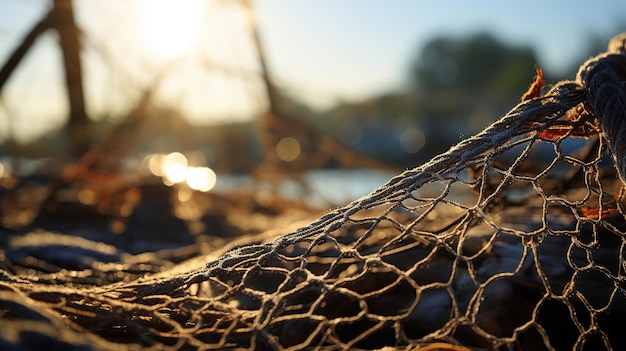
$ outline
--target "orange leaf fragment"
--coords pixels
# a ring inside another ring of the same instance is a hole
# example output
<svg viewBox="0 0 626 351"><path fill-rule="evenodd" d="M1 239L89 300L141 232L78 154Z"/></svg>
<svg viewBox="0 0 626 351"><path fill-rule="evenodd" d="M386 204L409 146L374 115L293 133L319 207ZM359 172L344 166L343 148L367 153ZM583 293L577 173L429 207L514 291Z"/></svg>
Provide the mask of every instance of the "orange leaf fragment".
<svg viewBox="0 0 626 351"><path fill-rule="evenodd" d="M598 219L600 215L600 210L597 208L590 208L584 205L581 209L582 214L586 217L590 219ZM602 218L606 218L617 211L617 209L615 208L607 208L602 211Z"/></svg>
<svg viewBox="0 0 626 351"><path fill-rule="evenodd" d="M520 101L524 102L534 98L541 96L541 91L543 84L543 73L541 68L535 67L536 75L534 80L531 84L526 92L522 96Z"/></svg>
<svg viewBox="0 0 626 351"><path fill-rule="evenodd" d="M544 139L552 140L556 140L565 135L571 130L571 128L565 127L557 127L553 128L549 128L545 130L540 133L540 137Z"/></svg>

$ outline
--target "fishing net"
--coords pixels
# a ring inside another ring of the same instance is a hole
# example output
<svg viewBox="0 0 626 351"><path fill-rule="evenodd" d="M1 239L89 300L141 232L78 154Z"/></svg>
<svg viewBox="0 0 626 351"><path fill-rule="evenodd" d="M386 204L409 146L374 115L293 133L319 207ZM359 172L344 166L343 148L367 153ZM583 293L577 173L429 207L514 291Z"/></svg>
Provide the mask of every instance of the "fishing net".
<svg viewBox="0 0 626 351"><path fill-rule="evenodd" d="M558 82L542 96L534 93L481 133L467 139L423 165L396 176L370 194L330 212L306 226L265 242L235 247L217 257L201 257L171 265L158 263L174 259L152 256L152 262L141 265L118 256L114 248L77 241L53 240L58 245L81 247L82 267L62 270L53 275L17 274L19 263L4 257L0 279L0 346L18 349L50 348L87 350L164 349L180 350L215 349L284 350L395 349L456 350L479 349L522 350L626 350L623 321L626 317L624 177L626 173L626 107L626 35L612 39L608 51L583 63L575 81Z"/></svg>

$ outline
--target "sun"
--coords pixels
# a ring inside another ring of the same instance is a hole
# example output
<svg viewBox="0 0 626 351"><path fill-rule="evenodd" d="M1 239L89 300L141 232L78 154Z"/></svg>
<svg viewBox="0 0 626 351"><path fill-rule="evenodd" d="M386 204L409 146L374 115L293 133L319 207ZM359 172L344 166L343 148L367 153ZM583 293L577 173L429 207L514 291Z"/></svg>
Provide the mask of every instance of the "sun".
<svg viewBox="0 0 626 351"><path fill-rule="evenodd" d="M144 0L140 3L139 14L141 36L149 50L160 57L167 59L177 58L181 56L192 48L199 38L202 25L202 18L207 1L205 0Z"/></svg>

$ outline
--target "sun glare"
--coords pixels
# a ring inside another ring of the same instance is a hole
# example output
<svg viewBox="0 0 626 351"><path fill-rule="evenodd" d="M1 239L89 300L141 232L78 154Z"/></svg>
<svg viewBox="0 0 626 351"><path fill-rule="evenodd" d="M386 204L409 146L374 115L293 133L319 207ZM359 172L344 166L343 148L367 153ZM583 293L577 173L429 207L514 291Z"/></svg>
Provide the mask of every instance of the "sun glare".
<svg viewBox="0 0 626 351"><path fill-rule="evenodd" d="M157 55L164 58L169 59L181 56L187 51L190 50L197 40L200 34L203 9L207 2L203 0L144 0L141 4L140 11L140 15L142 38L150 49Z"/></svg>

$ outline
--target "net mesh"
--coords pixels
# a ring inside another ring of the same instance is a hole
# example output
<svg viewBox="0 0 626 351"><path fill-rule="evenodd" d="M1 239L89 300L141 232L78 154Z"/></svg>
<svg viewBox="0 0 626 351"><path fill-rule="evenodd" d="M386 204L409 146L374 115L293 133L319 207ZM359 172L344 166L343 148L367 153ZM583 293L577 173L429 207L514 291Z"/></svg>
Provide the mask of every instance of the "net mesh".
<svg viewBox="0 0 626 351"><path fill-rule="evenodd" d="M102 263L117 260L111 248L83 245L102 257L85 262L92 270L63 270L54 275L16 274L18 264L4 257L0 279L0 345L32 347L60 345L65 349L168 349L177 350L210 349L290 350L309 349L438 349L442 350L497 349L507 350L626 349L622 321L626 317L624 192L624 130L626 63L624 35L613 38L608 51L584 63L575 81L558 82L546 94L521 103L495 123L427 163L396 176L369 195L326 214L310 224L268 241L234 248L213 259L204 256L190 265L159 265L158 257L143 267L136 262Z"/></svg>

